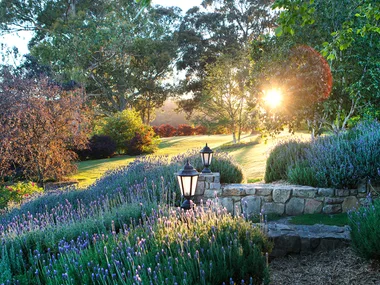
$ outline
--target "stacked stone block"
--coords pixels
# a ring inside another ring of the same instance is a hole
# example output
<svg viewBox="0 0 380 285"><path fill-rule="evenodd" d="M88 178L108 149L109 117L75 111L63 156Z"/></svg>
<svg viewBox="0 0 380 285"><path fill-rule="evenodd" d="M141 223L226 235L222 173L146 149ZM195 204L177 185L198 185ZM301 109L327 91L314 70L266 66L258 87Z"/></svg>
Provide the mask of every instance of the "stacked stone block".
<svg viewBox="0 0 380 285"><path fill-rule="evenodd" d="M343 189L317 188L305 186L270 184L220 184L220 177L218 173L214 173L207 175L201 175L198 183L199 192L196 199L197 204L202 199L215 199L231 213L236 214L244 213L249 216L256 215L261 212L267 214L273 213L280 215L294 215L319 213L332 214L344 212L367 203L367 187L360 186L358 189Z"/></svg>

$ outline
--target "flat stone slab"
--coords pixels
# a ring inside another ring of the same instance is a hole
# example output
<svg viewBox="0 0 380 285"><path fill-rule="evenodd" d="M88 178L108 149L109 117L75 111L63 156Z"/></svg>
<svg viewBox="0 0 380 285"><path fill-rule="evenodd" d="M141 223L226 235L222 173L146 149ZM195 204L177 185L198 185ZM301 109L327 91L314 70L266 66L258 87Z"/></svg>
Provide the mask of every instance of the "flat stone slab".
<svg viewBox="0 0 380 285"><path fill-rule="evenodd" d="M285 256L289 254L300 254L331 250L342 247L348 246L350 242L350 230L348 226L343 227L322 225L313 225L309 226L303 225L295 225L270 222L268 225L268 237L274 241L274 247L271 256L272 258Z"/></svg>

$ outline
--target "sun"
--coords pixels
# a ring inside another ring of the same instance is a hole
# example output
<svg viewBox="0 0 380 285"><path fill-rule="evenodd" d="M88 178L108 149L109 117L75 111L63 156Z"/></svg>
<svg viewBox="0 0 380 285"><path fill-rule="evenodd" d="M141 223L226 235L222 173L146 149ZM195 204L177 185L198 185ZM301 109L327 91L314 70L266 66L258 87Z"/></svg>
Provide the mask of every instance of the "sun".
<svg viewBox="0 0 380 285"><path fill-rule="evenodd" d="M281 104L282 100L282 92L278 89L270 89L272 90L264 91L263 90L264 95L263 99L264 101L269 107L274 108L278 107Z"/></svg>

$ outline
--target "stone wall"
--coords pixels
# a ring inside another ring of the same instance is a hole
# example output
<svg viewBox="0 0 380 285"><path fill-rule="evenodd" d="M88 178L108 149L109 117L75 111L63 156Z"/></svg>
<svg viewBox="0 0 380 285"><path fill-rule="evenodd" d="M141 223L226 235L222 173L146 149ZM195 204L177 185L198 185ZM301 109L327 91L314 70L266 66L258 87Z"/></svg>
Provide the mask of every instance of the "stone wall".
<svg viewBox="0 0 380 285"><path fill-rule="evenodd" d="M331 214L346 212L350 209L355 208L366 203L368 193L366 185L363 185L357 189L343 189L315 188L306 186L273 184L228 184L222 185L220 182L220 177L219 173L214 173L210 174L201 174L199 179L196 199L194 201L198 204L200 200L217 199L230 213L239 214L243 212L249 216L263 212L266 214L273 213L281 215L294 215L320 213Z"/></svg>

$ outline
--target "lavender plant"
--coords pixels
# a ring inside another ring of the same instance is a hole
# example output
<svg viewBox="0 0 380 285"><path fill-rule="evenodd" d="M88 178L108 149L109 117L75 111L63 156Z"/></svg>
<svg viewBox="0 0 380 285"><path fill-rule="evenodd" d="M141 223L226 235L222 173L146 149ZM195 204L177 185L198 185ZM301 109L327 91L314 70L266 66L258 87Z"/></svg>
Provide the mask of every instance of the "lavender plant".
<svg viewBox="0 0 380 285"><path fill-rule="evenodd" d="M284 179L292 183L320 187L347 188L354 188L363 179L370 179L375 183L379 183L380 179L377 175L377 169L380 168L380 123L377 121L359 123L356 127L342 134L320 137L313 141L307 144L294 141L280 144L271 154L267 162L267 167L265 176L267 182L279 179Z"/></svg>
<svg viewBox="0 0 380 285"><path fill-rule="evenodd" d="M141 218L142 210L146 212L150 209L156 208L158 204L174 205L177 201L179 196L174 174L182 167L187 157L196 161L199 154L194 152L168 159L167 157L142 157L127 167L110 172L86 190L78 190L69 188L65 191L50 193L44 195L24 204L20 209L15 209L11 212L1 217L0 232L3 238L2 251L0 265L7 269L3 271L4 278L0 276L0 281L8 280L10 276L21 276L22 282L27 282L33 260L30 253L37 250L42 257L46 258L46 254L57 252L57 241L64 238L75 240L85 232L89 234L106 234L130 224L135 220ZM221 160L225 159L221 164L229 164L228 157L224 155Z"/></svg>
<svg viewBox="0 0 380 285"><path fill-rule="evenodd" d="M351 244L356 253L360 256L366 259L374 259L380 261L380 200L372 200L371 196L366 197L368 202L366 206L362 207L357 210L353 210L348 213L351 239Z"/></svg>
<svg viewBox="0 0 380 285"><path fill-rule="evenodd" d="M268 284L268 270L265 259L265 252L269 252L272 246L260 229L254 226L241 217L234 218L224 210L210 203L206 209L198 208L193 211L170 210L161 208L150 216L144 216L140 223L134 226L125 226L118 233L114 232L104 235L92 235L84 234L75 240L68 240L64 239L58 242L59 253L50 254L47 258L35 250L33 257L33 264L28 277L33 284L217 284L228 283L232 280L246 280L244 284Z"/></svg>

